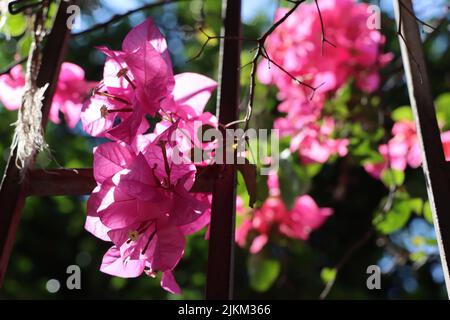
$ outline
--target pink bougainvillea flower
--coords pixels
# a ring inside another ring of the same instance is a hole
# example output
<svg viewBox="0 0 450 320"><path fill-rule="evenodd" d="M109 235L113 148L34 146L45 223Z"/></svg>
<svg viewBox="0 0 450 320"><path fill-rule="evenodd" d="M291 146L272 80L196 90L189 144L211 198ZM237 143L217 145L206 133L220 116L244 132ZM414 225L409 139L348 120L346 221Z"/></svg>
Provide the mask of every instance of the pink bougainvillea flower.
<svg viewBox="0 0 450 320"><path fill-rule="evenodd" d="M393 143L394 144L387 143L379 146L378 150L382 157L383 157L383 161L378 163L365 163L364 166L365 170L376 179L380 179L382 172L389 167L390 168L395 170L404 171L407 166L407 159L408 149L405 144L401 144Z"/></svg>
<svg viewBox="0 0 450 320"><path fill-rule="evenodd" d="M207 208L197 219L190 223L185 225L180 226L180 230L182 231L184 235L188 235L193 234L201 230L205 227L208 227L205 236L206 239L209 239L209 225L211 218L211 210L212 194L203 194L199 193L194 196L205 205Z"/></svg>
<svg viewBox="0 0 450 320"><path fill-rule="evenodd" d="M161 281L161 287L167 291L173 294L181 294L181 290L174 277L172 272L170 271L163 273Z"/></svg>
<svg viewBox="0 0 450 320"><path fill-rule="evenodd" d="M174 85L174 79L172 71L172 66L168 50L166 41L154 23L152 19L147 19L146 21L132 29L125 38L122 44L123 55L125 66L129 71L133 78L136 98L142 110L150 115L154 116L159 109L160 103L169 93L172 89Z"/></svg>
<svg viewBox="0 0 450 320"><path fill-rule="evenodd" d="M319 3L321 12L319 17L315 3L303 4L282 24L271 34L266 45L267 52L271 59L280 65L292 75L301 79L316 87L323 83L320 92L335 91L352 77L356 78L357 85L364 90L370 92L378 88L379 82L378 69L391 60L391 56L380 53L385 40L379 31L368 27L367 23L371 14L366 3L358 3L354 0L328 0ZM258 75L262 82L276 84L283 100L299 89L284 72L263 60L259 66ZM276 12L275 20L281 19L286 13L288 9L282 8ZM322 34L322 20L324 25L327 42L323 43L318 35ZM342 20L343 15L346 19Z"/></svg>
<svg viewBox="0 0 450 320"><path fill-rule="evenodd" d="M93 136L109 138L113 141L101 145L94 150L94 175L97 185L88 202L88 216L85 226L87 230L99 238L114 243L103 259L101 270L106 273L123 277L137 277L144 272L153 278L157 272L162 272L161 287L172 293L179 293L180 289L172 273L183 255L186 236L200 230L209 224L210 218L211 196L206 194L194 194L190 192L195 180L196 170L189 153L193 147L205 148L203 142L196 137L200 126L206 125L217 127L217 119L211 114L203 111L217 83L202 75L187 73L174 76L165 40L150 18L130 32L123 41L121 51L114 51L103 47L99 48L107 57L102 81L83 108L81 117L85 131ZM146 133L149 128L146 115L163 117L151 133Z"/></svg>
<svg viewBox="0 0 450 320"><path fill-rule="evenodd" d="M81 118L83 124L83 128L86 132L95 137L105 137L112 140L123 141L130 145L136 135L146 132L149 128L148 123L145 119L143 114L139 108L135 107L131 107L131 105L126 99L121 97L121 92L115 93L119 89L110 88L109 93L115 95L113 99L103 95L94 95L83 107Z"/></svg>
<svg viewBox="0 0 450 320"><path fill-rule="evenodd" d="M130 31L122 43L122 51L114 51L104 47L99 48L107 57L104 69L103 80L93 96L83 109L82 118L85 131L94 136L108 138L129 143L136 136L143 133L147 130L145 115L155 116L158 111L164 120L158 124L159 133L176 121L180 120L178 128L195 139L197 135L193 134L195 123L213 126L217 126L217 120L212 114L203 112L206 104L217 85L215 81L201 75L193 73L186 73L173 76L171 68L171 63L165 40L151 19L147 20Z"/></svg>
<svg viewBox="0 0 450 320"><path fill-rule="evenodd" d="M136 88L134 76L129 72L125 62L125 53L118 51L113 51L101 46L99 50L103 52L107 57L105 64L103 75L103 80L96 89L93 95L87 103L83 106L83 110L81 116L84 130L91 135L97 137L105 137L115 140L123 141L130 143L137 134L145 132L148 128L144 115L136 99L135 88Z"/></svg>
<svg viewBox="0 0 450 320"><path fill-rule="evenodd" d="M286 117L276 119L275 127L279 129L282 136L291 136L295 135L307 125L316 121L320 118L324 102L324 96L316 96L313 100L301 98L295 99L288 99L282 102L278 107L279 112L286 113Z"/></svg>
<svg viewBox="0 0 450 320"><path fill-rule="evenodd" d="M136 152L129 146L124 143L117 143L111 142L102 144L94 149L94 160L93 164L94 178L98 184L102 184L106 180L114 176L118 172L130 166L136 157Z"/></svg>
<svg viewBox="0 0 450 320"><path fill-rule="evenodd" d="M75 64L66 62L61 65L61 69L55 95L53 99L50 115L50 119L55 123L59 123L59 115L57 111L63 112L66 123L70 128L74 128L80 119L80 115L83 103L87 96L90 90L96 86L96 82L85 81L85 73L83 69Z"/></svg>
<svg viewBox="0 0 450 320"><path fill-rule="evenodd" d="M191 153L195 148L205 150L213 150L216 146L216 141L203 141L203 129L214 128L218 128L218 120L213 114L203 111L206 105L217 85L215 81L205 76L193 73L183 73L175 76L175 86L169 97L162 102L162 108L160 112L163 120L157 125L156 132L159 132L170 126L174 121L178 121L178 125L176 134L178 142L182 151ZM195 164L208 164L206 155L203 159L197 159Z"/></svg>
<svg viewBox="0 0 450 320"><path fill-rule="evenodd" d="M162 107L163 115L170 114L176 114L177 117L187 120L193 118L201 116L207 103L209 100L212 93L216 88L217 84L214 80L202 75L194 73L184 73L175 75L175 85L169 96L169 98L164 100Z"/></svg>
<svg viewBox="0 0 450 320"><path fill-rule="evenodd" d="M80 119L80 115L83 103L91 89L95 87L96 83L85 80L85 74L83 69L77 65L69 62L65 62L61 65L61 69L49 116L50 120L56 124L60 123L59 113L62 112L68 126L73 129ZM11 73L0 76L0 99L7 109L12 110L19 109L22 102L22 95L25 84L25 79L21 65L18 65L11 69Z"/></svg>
<svg viewBox="0 0 450 320"><path fill-rule="evenodd" d="M412 168L418 168L422 162L420 147L418 141L415 125L413 121L403 120L395 123L392 129L392 133L393 137L389 140L387 144L383 144L379 146L379 151L383 159L383 161L376 163L366 163L364 166L365 170L376 179L380 179L383 171L390 168L395 170L404 171L408 165ZM447 160L450 158L450 151L448 145L450 138L449 131L442 133L441 138L443 145L445 156Z"/></svg>
<svg viewBox="0 0 450 320"><path fill-rule="evenodd" d="M18 65L13 67L9 73L0 76L0 100L8 110L15 110L20 108L22 100L23 89L25 85L25 79L22 66Z"/></svg>
<svg viewBox="0 0 450 320"><path fill-rule="evenodd" d="M171 62L166 41L154 23L150 18L131 30L125 38L122 44L123 58L126 66L133 77L135 89L136 98L142 110L147 113L153 116L158 111L160 102L167 96L174 86L174 81Z"/></svg>
<svg viewBox="0 0 450 320"><path fill-rule="evenodd" d="M450 131L448 131L443 133L442 132L441 138L443 145L444 153L446 160L446 161L450 161Z"/></svg>
<svg viewBox="0 0 450 320"><path fill-rule="evenodd" d="M156 219L138 224L127 226L127 228L111 230L108 234L121 254L117 258L121 263L125 265L130 261L142 261L138 268L131 270L128 277L135 277L140 275L146 266L150 272L164 272L173 270L178 263L182 256L184 251L185 240L183 235L179 228L170 224L163 217L160 219ZM103 263L102 267L116 263L110 260L108 264ZM109 257L107 253L104 257Z"/></svg>
<svg viewBox="0 0 450 320"><path fill-rule="evenodd" d="M292 138L290 148L292 152L297 151L304 163L325 163L333 155L345 156L347 153L348 139L337 139L332 137L335 125L333 118L328 117L323 119L322 125L316 122L310 122L302 128L300 128ZM286 128L286 121L290 120L289 116L285 119L278 119L275 123L275 128L280 129L281 136L292 135L291 128Z"/></svg>
<svg viewBox="0 0 450 320"><path fill-rule="evenodd" d="M98 47L107 57L105 64L102 83L95 91L93 96L83 109L82 118L84 130L91 135L98 137L104 137L129 143L133 140L134 136L145 132L148 128L145 118L145 113L154 116L160 108L161 101L167 97L173 88L174 84L174 78L172 72L172 68L165 40L151 19L147 19L145 22L132 29L125 38L122 44L122 51L114 51L104 47Z"/></svg>
<svg viewBox="0 0 450 320"><path fill-rule="evenodd" d="M281 232L290 237L304 240L308 239L310 232L320 227L332 214L332 209L328 208L319 208L313 199L307 194L296 199L294 206L286 220L281 224L280 229Z"/></svg>
<svg viewBox="0 0 450 320"><path fill-rule="evenodd" d="M94 150L94 177L98 185L88 201L88 216L85 226L88 231L103 240L113 242L113 247L105 254L101 268L102 272L123 277L136 277L145 272L152 276L157 272L162 272L163 276L161 286L169 292L178 294L180 290L173 277L172 272L183 255L185 242L184 237L201 229L209 224L210 214L209 210L211 198L207 195L193 194L189 192L194 182L196 167L186 158L179 162L175 161L174 153L178 152L175 141L171 140L171 136L176 131L177 122L157 136L137 137L132 145L116 141L102 144ZM181 153L176 157L184 157Z"/></svg>
<svg viewBox="0 0 450 320"><path fill-rule="evenodd" d="M278 179L276 172L272 172L268 178L269 196L260 208L256 209L251 212L249 217L244 218L236 232L236 241L239 246L244 247L250 234L256 234L252 241L249 249L251 253L255 254L261 251L268 241L271 233L276 231L289 237L295 239L307 240L311 232L321 226L332 213L332 209L328 208L319 208L313 199L307 195L296 197L294 206L292 210L288 210L282 200L280 194ZM248 212L241 213L241 215L248 216ZM240 208L242 212L244 208Z"/></svg>
<svg viewBox="0 0 450 320"><path fill-rule="evenodd" d="M274 63L263 60L258 67L258 78L262 83L275 85L279 91L277 96L281 103L277 110L287 115L275 120L275 127L279 129L282 136L291 136L291 151L298 151L304 163L318 162L323 164L333 155L343 156L347 154L348 139L335 139L329 129L334 127L334 120L325 118L323 111L324 102L353 78L358 88L366 92L372 92L379 88L379 70L392 59L392 55L381 53L385 40L380 31L368 27L367 23L371 14L367 4L350 0L327 0L316 3L312 2L303 4L293 13L269 36L265 47L268 55ZM288 9L279 8L274 19L278 21L284 17ZM315 90L292 80L292 76L315 89ZM322 28L325 28L325 42L321 40ZM320 6L320 16L316 5Z"/></svg>

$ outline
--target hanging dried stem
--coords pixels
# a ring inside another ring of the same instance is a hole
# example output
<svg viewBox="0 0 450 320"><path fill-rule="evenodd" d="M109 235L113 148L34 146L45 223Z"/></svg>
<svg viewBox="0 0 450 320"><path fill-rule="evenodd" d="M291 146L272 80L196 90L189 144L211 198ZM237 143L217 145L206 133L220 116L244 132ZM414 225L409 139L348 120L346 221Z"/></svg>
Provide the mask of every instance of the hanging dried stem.
<svg viewBox="0 0 450 320"><path fill-rule="evenodd" d="M34 161L35 153L46 149L46 144L44 140L43 131L41 123L42 119L42 102L44 98L44 94L49 84L46 84L40 89L37 84L37 77L41 64L42 57L41 46L45 36L45 12L49 6L49 1L43 1L42 7L38 10L34 16L34 22L33 39L27 64L25 89L22 98L22 104L19 110L18 119L13 125L15 125L15 130L11 149L17 148L16 165L25 173L30 164Z"/></svg>

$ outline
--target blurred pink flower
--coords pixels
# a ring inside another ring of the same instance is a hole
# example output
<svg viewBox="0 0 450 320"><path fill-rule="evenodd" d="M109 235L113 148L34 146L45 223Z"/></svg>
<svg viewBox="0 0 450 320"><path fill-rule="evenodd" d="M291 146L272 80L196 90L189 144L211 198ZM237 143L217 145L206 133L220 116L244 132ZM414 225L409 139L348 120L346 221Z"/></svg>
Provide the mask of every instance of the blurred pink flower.
<svg viewBox="0 0 450 320"><path fill-rule="evenodd" d="M418 168L422 162L421 153L417 137L415 125L414 121L403 120L395 123L392 129L392 137L387 144L383 144L379 146L379 151L384 161L377 163L366 163L364 166L365 170L376 179L380 179L383 171L390 168L391 169L402 171L406 170L408 165L413 168ZM450 130L441 135L445 155L446 159L450 159L450 150L449 146L450 136Z"/></svg>
<svg viewBox="0 0 450 320"><path fill-rule="evenodd" d="M321 20L314 2L302 4L292 15L271 34L266 45L267 52L270 58L294 76L315 87L324 84L318 91L323 93L337 90L352 77L356 78L357 85L364 91L371 92L377 89L379 84L378 69L392 59L390 55L386 55L381 52L385 39L378 30L369 29L367 22L371 14L366 3L358 3L353 0L326 0L318 2L321 12L327 42L322 44L322 27ZM299 86L292 81L286 74L266 61L262 61L258 70L258 75L261 82L275 84L280 89L280 99L285 99L291 96L292 92L299 91ZM281 19L288 9L282 8L276 12L275 21Z"/></svg>
<svg viewBox="0 0 450 320"><path fill-rule="evenodd" d="M441 138L442 140L445 157L447 161L450 161L450 131L449 131L442 133Z"/></svg>
<svg viewBox="0 0 450 320"><path fill-rule="evenodd" d="M324 118L321 125L318 121L308 123L297 129L297 131L292 132L292 127L288 127L292 120L293 125L296 125L295 119L291 119L290 113L286 118L281 118L276 121L274 127L280 130L280 136L292 136L290 147L291 152L297 151L304 164L313 163L325 163L331 156L336 155L343 157L348 153L348 139L341 139L333 138L335 123L333 119L328 117Z"/></svg>
<svg viewBox="0 0 450 320"><path fill-rule="evenodd" d="M61 65L61 69L55 93L50 111L49 119L56 124L60 123L59 111L63 113L67 125L71 128L75 127L79 120L82 107L84 101L87 97L90 90L96 86L95 82L86 81L84 70L76 64L65 62ZM0 75L0 100L8 110L15 110L20 108L22 101L22 96L25 84L25 79L22 66L18 65L11 69L10 74Z"/></svg>
<svg viewBox="0 0 450 320"><path fill-rule="evenodd" d="M275 128L279 129L282 136L292 137L290 149L298 152L304 163L324 163L333 155L343 156L347 154L348 140L333 137L335 124L333 119L324 116L323 109L325 101L351 79L354 79L357 87L366 92L372 92L379 88L379 69L392 59L392 54L382 54L385 39L380 32L369 28L367 22L371 14L367 4L359 3L354 0L324 0L318 2L322 18L314 2L304 3L279 26L275 30L269 37L265 47L268 55L275 63L264 60L258 65L258 78L262 83L275 85L279 91L278 98L281 102L277 110L287 115L275 120ZM281 8L276 11L275 22L285 16L287 9ZM292 80L291 76L317 89L313 93L311 89ZM322 41L322 21L324 24L325 42ZM276 66L281 66L284 70Z"/></svg>
<svg viewBox="0 0 450 320"><path fill-rule="evenodd" d="M311 232L321 226L332 213L332 208L319 208L313 199L308 195L299 196L295 199L295 203L292 210L288 210L280 196L278 178L276 172L272 172L268 177L269 196L260 208L256 209L249 213L247 212L242 213L243 208L238 207L238 212L241 211L241 215L249 216L242 221L236 232L236 241L239 246L244 247L249 236L252 232L256 234L250 246L250 252L255 254L261 251L263 247L267 244L271 232L277 231L291 238L296 239L307 240Z"/></svg>
<svg viewBox="0 0 450 320"><path fill-rule="evenodd" d="M22 100L23 89L25 85L25 78L23 73L23 69L21 65L17 65L11 69L11 71L7 74L0 75L0 100L8 110L15 110L20 108Z"/></svg>
<svg viewBox="0 0 450 320"><path fill-rule="evenodd" d="M293 208L287 219L280 225L280 231L290 237L305 240L309 239L309 234L314 230L318 228L331 216L333 212L331 208L319 208L313 199L308 195L297 197Z"/></svg>

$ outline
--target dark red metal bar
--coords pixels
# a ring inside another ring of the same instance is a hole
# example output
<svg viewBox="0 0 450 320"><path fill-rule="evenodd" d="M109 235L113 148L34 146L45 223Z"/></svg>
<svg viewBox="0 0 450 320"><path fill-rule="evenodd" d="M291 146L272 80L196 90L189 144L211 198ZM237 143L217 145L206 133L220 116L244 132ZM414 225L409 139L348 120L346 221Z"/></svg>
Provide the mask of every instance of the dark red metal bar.
<svg viewBox="0 0 450 320"><path fill-rule="evenodd" d="M433 215L433 219L448 293L450 293L450 278L449 274L450 258L450 180L449 163L445 159L431 90L428 77L423 48L417 21L411 13L415 12L411 0L394 0L394 6L396 11L398 24L401 24L401 33L399 37L410 100L416 124L418 138L422 151L423 169L427 184L428 195Z"/></svg>
<svg viewBox="0 0 450 320"><path fill-rule="evenodd" d="M25 192L26 196L46 196L69 195L73 196L80 195L89 195L96 186L92 168L83 168L81 169L38 169L30 170L27 181ZM214 182L218 177L222 168L216 165L210 166L201 166L197 167L197 174L195 182L191 190L194 193L210 193L213 189Z"/></svg>
<svg viewBox="0 0 450 320"><path fill-rule="evenodd" d="M70 195L74 196L77 195L83 195L90 194L96 185L92 169L36 169L30 171L26 188L26 196L47 196Z"/></svg>
<svg viewBox="0 0 450 320"><path fill-rule="evenodd" d="M4 174L0 188L0 201L1 205L0 214L0 288L3 282L14 241L25 199L25 181L21 177L20 171L16 166L15 162L16 158L16 150L11 151ZM38 86L42 86L47 83L50 84L44 96L42 126L45 128L53 96L55 90L61 64L66 50L68 38L70 34L67 28L67 21L68 17L67 8L71 3L62 1L55 19L55 24L43 50L42 62L37 79Z"/></svg>
<svg viewBox="0 0 450 320"><path fill-rule="evenodd" d="M222 173L215 182L213 189L212 214L210 229L206 295L206 299L231 299L233 290L235 214L236 188L236 167L232 165L224 165ZM240 61L241 43L235 39L241 39L241 0L222 0L222 14L224 23L221 34L224 38L221 40L219 89L218 94L218 108L219 122L225 124L235 121L238 116L240 89Z"/></svg>

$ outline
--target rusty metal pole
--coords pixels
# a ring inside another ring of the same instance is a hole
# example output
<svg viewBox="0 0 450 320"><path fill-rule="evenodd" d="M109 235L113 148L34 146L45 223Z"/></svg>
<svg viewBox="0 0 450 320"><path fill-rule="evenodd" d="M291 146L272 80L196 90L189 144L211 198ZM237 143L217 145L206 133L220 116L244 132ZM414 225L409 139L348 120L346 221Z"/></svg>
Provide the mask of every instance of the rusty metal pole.
<svg viewBox="0 0 450 320"><path fill-rule="evenodd" d="M212 215L211 220L209 246L206 292L206 299L231 299L233 290L235 215L236 187L236 166L224 164L222 173L213 186ZM241 0L222 0L222 16L224 22L221 35L225 38L221 39L218 102L218 109L219 121L222 125L236 120L238 116L240 89L240 58L241 44L239 40L241 36ZM227 145L224 131L224 146Z"/></svg>
<svg viewBox="0 0 450 320"><path fill-rule="evenodd" d="M415 120L418 138L422 153L423 169L427 185L428 196L433 214L433 219L447 290L450 294L450 277L449 273L450 259L450 165L445 159L431 90L428 78L423 48L417 21L415 17L411 0L393 0L396 13L397 25L401 24L401 34L399 38L411 105Z"/></svg>
<svg viewBox="0 0 450 320"><path fill-rule="evenodd" d="M15 163L16 155L16 150L12 150L3 177L0 188L0 201L1 205L0 214L0 288L2 285L12 248L14 243L16 232L25 200L26 194L26 180L21 179L21 174ZM65 53L70 32L67 27L67 21L69 17L67 9L71 2L61 1L52 31L48 37L43 51L42 62L37 79L37 84L40 88L47 83L50 83L44 96L42 115L42 126L45 128L60 69Z"/></svg>

